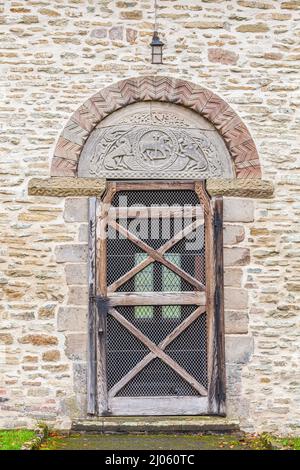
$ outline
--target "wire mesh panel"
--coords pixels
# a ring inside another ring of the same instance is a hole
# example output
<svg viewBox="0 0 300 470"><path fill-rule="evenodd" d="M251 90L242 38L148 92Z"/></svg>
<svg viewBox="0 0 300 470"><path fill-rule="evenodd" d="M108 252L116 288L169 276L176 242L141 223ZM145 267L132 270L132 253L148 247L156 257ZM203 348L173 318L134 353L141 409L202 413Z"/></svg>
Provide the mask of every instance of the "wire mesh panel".
<svg viewBox="0 0 300 470"><path fill-rule="evenodd" d="M108 296L117 293L119 299L123 296L123 300L111 309L107 318L107 382L108 392L117 397L198 396L207 389L207 333L205 308L200 311L198 305L180 301L180 295L196 292L201 288L205 289L205 237L204 222L198 197L193 190L142 190L140 191L120 191L115 194L112 200L114 219L109 219L107 235L107 266L106 273ZM157 294L176 294L178 301L169 305L157 300ZM147 302L130 302L131 294L138 294L142 300L146 295ZM145 217L145 208L150 208L150 217ZM122 208L128 210L128 216Z"/></svg>
<svg viewBox="0 0 300 470"><path fill-rule="evenodd" d="M118 191L112 200L112 205L118 207L138 206L142 205L148 207L154 206L154 205L162 207L163 206L182 205L187 204L193 206L199 205L199 200L196 193L192 190L164 190L148 190L146 189L142 191Z"/></svg>
<svg viewBox="0 0 300 470"><path fill-rule="evenodd" d="M156 358L149 364L128 383L123 388L118 394L118 396L192 396L197 395L197 392L171 368L162 361Z"/></svg>

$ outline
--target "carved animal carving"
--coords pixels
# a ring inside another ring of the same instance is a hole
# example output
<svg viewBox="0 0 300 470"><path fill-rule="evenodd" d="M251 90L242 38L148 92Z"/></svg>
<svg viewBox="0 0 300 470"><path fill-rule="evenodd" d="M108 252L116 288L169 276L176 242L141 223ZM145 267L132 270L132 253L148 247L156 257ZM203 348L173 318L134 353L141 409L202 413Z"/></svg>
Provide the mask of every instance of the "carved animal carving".
<svg viewBox="0 0 300 470"><path fill-rule="evenodd" d="M197 129L188 122L184 123L182 118L178 117L173 113L144 113L133 113L133 124L124 123L129 121L130 117L121 118L115 125L99 126L93 131L86 144L79 163L79 175L90 177L101 177L124 178L134 177L159 178L169 177L180 178L193 178L221 177L229 171L224 166L226 151L224 144L220 153L220 139L215 132L210 129Z"/></svg>

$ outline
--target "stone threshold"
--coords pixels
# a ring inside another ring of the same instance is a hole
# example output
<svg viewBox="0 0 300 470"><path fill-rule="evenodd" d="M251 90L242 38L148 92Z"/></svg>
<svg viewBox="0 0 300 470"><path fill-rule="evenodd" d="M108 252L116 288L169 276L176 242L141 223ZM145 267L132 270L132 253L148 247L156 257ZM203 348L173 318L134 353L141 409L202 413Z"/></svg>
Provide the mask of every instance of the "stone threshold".
<svg viewBox="0 0 300 470"><path fill-rule="evenodd" d="M213 416L155 416L141 417L100 417L85 419L74 420L71 427L71 431L82 432L105 433L121 432L132 433L146 432L153 433L178 433L182 432L195 433L229 433L239 431L239 422L225 417Z"/></svg>

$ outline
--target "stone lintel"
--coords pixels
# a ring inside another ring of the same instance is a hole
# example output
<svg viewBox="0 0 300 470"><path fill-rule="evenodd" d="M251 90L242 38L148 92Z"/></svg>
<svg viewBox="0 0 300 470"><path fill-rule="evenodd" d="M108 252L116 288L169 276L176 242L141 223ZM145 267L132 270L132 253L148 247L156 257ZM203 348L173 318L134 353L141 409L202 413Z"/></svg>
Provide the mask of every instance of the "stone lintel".
<svg viewBox="0 0 300 470"><path fill-rule="evenodd" d="M272 198L274 191L274 186L272 182L263 180L257 178L223 179L211 179L206 180L206 189L210 196L224 196L239 197L260 199L261 198Z"/></svg>
<svg viewBox="0 0 300 470"><path fill-rule="evenodd" d="M104 178L64 177L52 177L44 179L38 178L33 178L29 181L28 190L29 195L44 196L59 196L63 197L76 196L100 196L104 193L106 186L106 181ZM240 179L208 179L206 182L206 188L210 196L225 196L249 198L272 198L274 190L272 182L252 178L246 179L238 178Z"/></svg>
<svg viewBox="0 0 300 470"><path fill-rule="evenodd" d="M37 178L33 178L29 181L28 188L28 194L36 196L56 196L60 197L79 196L100 196L104 193L106 186L106 179L102 178L87 178L65 177L51 177L45 179Z"/></svg>

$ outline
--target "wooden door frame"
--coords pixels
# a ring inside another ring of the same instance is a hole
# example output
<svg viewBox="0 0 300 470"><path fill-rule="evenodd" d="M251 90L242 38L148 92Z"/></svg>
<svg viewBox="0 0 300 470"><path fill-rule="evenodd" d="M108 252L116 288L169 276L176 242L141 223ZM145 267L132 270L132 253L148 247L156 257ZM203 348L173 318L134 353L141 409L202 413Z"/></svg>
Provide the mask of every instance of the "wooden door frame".
<svg viewBox="0 0 300 470"><path fill-rule="evenodd" d="M206 282L207 337L208 381L208 415L225 415L226 401L225 356L224 321L223 239L223 197L210 198L205 188L205 181L196 180L192 181L163 181L119 181L107 182L106 190L100 201L104 203L111 201L115 193L120 191L165 190L194 190L204 208ZM103 348L103 342L99 341L99 336L105 332L105 322L104 317L107 312L107 304L103 302L97 306L101 315L98 315L96 301L98 294L103 298L107 297L106 280L106 241L101 237L96 237L98 233L105 229L105 217L98 221L97 210L97 199L94 197L89 199L89 262L89 292L87 385L88 389L87 402L87 412L92 415L107 414L108 403L106 377L106 352Z"/></svg>

